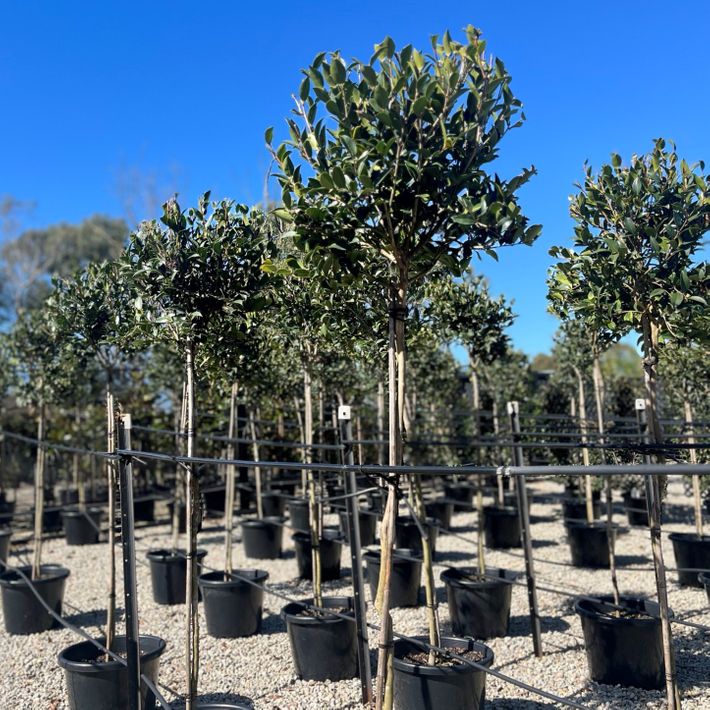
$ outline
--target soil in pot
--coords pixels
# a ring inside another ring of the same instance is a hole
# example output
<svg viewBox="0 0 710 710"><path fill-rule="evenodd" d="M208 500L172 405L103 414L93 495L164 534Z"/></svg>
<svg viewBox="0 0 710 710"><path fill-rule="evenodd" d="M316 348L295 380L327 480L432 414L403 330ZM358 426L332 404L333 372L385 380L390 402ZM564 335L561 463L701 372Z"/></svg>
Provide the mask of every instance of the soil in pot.
<svg viewBox="0 0 710 710"><path fill-rule="evenodd" d="M615 609L612 596L602 596L595 600L581 598L576 601L575 610L580 616L584 637L590 677L593 681L606 684L637 687L647 689L661 689L665 686L661 628L658 605L653 602L630 597L621 597L620 604L623 610Z"/></svg>
<svg viewBox="0 0 710 710"><path fill-rule="evenodd" d="M521 533L520 520L517 508L509 507L485 506L484 511L484 534L486 547L493 549L503 549L521 547Z"/></svg>
<svg viewBox="0 0 710 710"><path fill-rule="evenodd" d="M685 586L702 587L698 577L699 572L710 568L710 536L706 535L700 537L695 533L680 533L674 532L669 535L674 550L679 584Z"/></svg>
<svg viewBox="0 0 710 710"><path fill-rule="evenodd" d="M12 530L8 529L0 529L0 562L7 563L9 553ZM3 568L0 565L0 572Z"/></svg>
<svg viewBox="0 0 710 710"><path fill-rule="evenodd" d="M338 529L323 529L323 534L320 541L321 575L322 581L329 581L339 579L340 575L340 566L343 537ZM299 576L301 579L312 580L312 550L310 533L299 533L292 536L294 543Z"/></svg>
<svg viewBox="0 0 710 710"><path fill-rule="evenodd" d="M262 508L264 517L283 517L284 515L286 502L284 498L280 493L273 491L267 491L262 493Z"/></svg>
<svg viewBox="0 0 710 710"><path fill-rule="evenodd" d="M288 604L282 609L281 614L286 624L296 673L302 680L335 681L357 677L358 669L356 627L354 617L349 613L352 608L352 600L348 597L328 597L323 599L323 608L347 614L348 618L327 614L319 614L309 611L303 604L296 602Z"/></svg>
<svg viewBox="0 0 710 710"><path fill-rule="evenodd" d="M246 558L261 559L276 559L280 557L282 552L283 527L284 523L283 518L267 517L260 519L245 520L241 523L244 551Z"/></svg>
<svg viewBox="0 0 710 710"><path fill-rule="evenodd" d="M422 554L422 541L420 529L413 517L398 517L395 524L396 544L398 548L415 550ZM439 528L439 524L437 520L432 518L428 518L422 523L428 536L432 557L435 557L437 540Z"/></svg>
<svg viewBox="0 0 710 710"><path fill-rule="evenodd" d="M624 497L624 505L627 515L629 525L648 527L649 522L647 508L647 501L645 497L634 496L627 493Z"/></svg>
<svg viewBox="0 0 710 710"><path fill-rule="evenodd" d="M488 567L484 577L479 576L477 569L469 568L448 568L441 573L440 578L445 585L453 633L460 636L470 636L481 639L486 639L505 636L508 632L512 592L512 584L520 573L503 569Z"/></svg>
<svg viewBox="0 0 710 710"><path fill-rule="evenodd" d="M153 598L155 603L169 605L185 603L185 595L187 562L185 556L185 550L174 551L166 549L148 551L146 556L150 563ZM198 549L196 553L198 565L198 574L207 552L203 549Z"/></svg>
<svg viewBox="0 0 710 710"><path fill-rule="evenodd" d="M460 512L471 511L473 506L472 501L475 490L472 485L464 483L450 483L444 485L444 496L454 502L454 512Z"/></svg>
<svg viewBox="0 0 710 710"><path fill-rule="evenodd" d="M454 504L448 500L441 498L426 503L425 508L426 516L437 520L443 530L450 530Z"/></svg>
<svg viewBox="0 0 710 710"><path fill-rule="evenodd" d="M62 512L63 521L66 543L71 546L95 544L99 542L99 535L102 512L100 509L88 509L83 511L79 510L67 510Z"/></svg>
<svg viewBox="0 0 710 710"><path fill-rule="evenodd" d="M267 571L252 569L236 569L231 576L221 572L211 572L201 575L198 582L202 594L208 634L217 638L233 638L249 636L260 632L261 627L264 591L263 586L269 576Z"/></svg>
<svg viewBox="0 0 710 710"><path fill-rule="evenodd" d="M394 707L398 710L479 710L485 706L485 672L463 662L444 660L440 665L432 666L427 665L427 652L413 641L401 639L394 642ZM441 637L440 646L483 666L490 667L494 659L493 651L487 646L474 640L451 637ZM419 641L428 642L428 637L416 637Z"/></svg>
<svg viewBox="0 0 710 710"><path fill-rule="evenodd" d="M7 570L0 575L5 628L8 633L16 635L38 633L51 629L58 624L36 597L29 585L15 570ZM58 565L41 565L40 578L31 582L41 597L54 612L61 616L66 580L71 571ZM17 568L30 579L31 566Z"/></svg>
<svg viewBox="0 0 710 710"><path fill-rule="evenodd" d="M571 557L573 566L585 568L610 568L610 561L606 522L600 521L590 523L570 520L565 522L565 527L570 548ZM612 534L616 536L616 526L613 526Z"/></svg>
<svg viewBox="0 0 710 710"><path fill-rule="evenodd" d="M290 519L290 526L294 531L301 532L307 532L309 529L309 507L308 500L301 498L292 498L288 503L288 507Z"/></svg>
<svg viewBox="0 0 710 710"><path fill-rule="evenodd" d="M126 666L114 660L106 661L104 653L88 640L65 648L58 656L58 663L64 669L70 710L125 710L128 706L128 671ZM159 660L166 647L165 641L155 636L141 635L139 640L141 674L149 678L154 684L158 680ZM141 685L142 710L153 710L156 706L155 696L143 681ZM126 641L124 636L116 636L111 650L125 657Z"/></svg>
<svg viewBox="0 0 710 710"><path fill-rule="evenodd" d="M361 546L367 546L374 543L376 536L376 532L377 516L371 511L364 509L359 509L359 521ZM340 510L339 515L340 529L346 544L350 545L349 534L348 515L346 510Z"/></svg>
<svg viewBox="0 0 710 710"><path fill-rule="evenodd" d="M422 563L421 553L413 550L398 549L393 551L390 597L390 604L393 608L398 607L411 607L418 606L421 581ZM376 599L380 569L380 552L376 550L368 550L363 553L363 558L366 564L366 575L370 587L372 599Z"/></svg>

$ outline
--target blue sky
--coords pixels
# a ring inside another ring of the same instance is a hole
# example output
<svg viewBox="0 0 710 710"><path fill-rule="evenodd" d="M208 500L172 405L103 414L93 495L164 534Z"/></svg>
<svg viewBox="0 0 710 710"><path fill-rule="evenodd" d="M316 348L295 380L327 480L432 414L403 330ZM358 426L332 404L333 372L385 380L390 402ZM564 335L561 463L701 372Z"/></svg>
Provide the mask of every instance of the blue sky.
<svg viewBox="0 0 710 710"><path fill-rule="evenodd" d="M373 44L389 34L397 43L428 47L429 35L449 29L455 34L470 23L482 28L489 50L505 62L513 77L513 90L524 103L528 122L503 140L497 171L508 176L533 163L539 173L521 193L521 201L532 222L543 223L543 234L534 247L502 250L499 264L487 258L473 266L490 278L492 290L514 298L519 317L511 332L517 345L532 354L549 348L556 321L546 313L545 277L550 261L546 251L553 244L569 242L568 199L587 159L596 167L613 151L625 156L649 150L656 135L675 140L682 155L692 161L710 158L708 130L710 103L707 40L710 30L710 3L690 0L674 4L649 0L583 3L561 2L349 2L152 2L90 3L28 0L3 4L0 17L0 193L37 202L27 226L41 226L60 221L77 221L96 212L119 215L126 212L116 184L138 171L162 198L175 189L186 203L203 191L249 203L261 200L270 160L262 142L266 126L276 125L276 139L286 137L282 125L300 81L300 71L318 51L339 49L347 56L370 57Z"/></svg>

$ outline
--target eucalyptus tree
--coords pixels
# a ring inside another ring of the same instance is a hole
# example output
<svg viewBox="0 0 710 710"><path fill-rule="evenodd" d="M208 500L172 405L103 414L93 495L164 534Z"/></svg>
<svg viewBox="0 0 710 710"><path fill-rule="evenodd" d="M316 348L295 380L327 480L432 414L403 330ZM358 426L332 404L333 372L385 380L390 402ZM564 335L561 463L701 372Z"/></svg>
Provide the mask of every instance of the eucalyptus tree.
<svg viewBox="0 0 710 710"><path fill-rule="evenodd" d="M574 248L554 247L549 253L560 260L554 271L555 288L573 316L603 323L616 337L633 330L639 332L643 354L645 393L651 443L659 445L663 439L659 420L657 381L659 353L666 344L682 338L692 320L691 314L707 309L706 296L710 282L707 267L700 254L710 223L710 191L702 163L691 165L679 159L673 144L657 138L650 154L632 157L627 166L617 154L594 175L590 166L586 166L584 180L571 200L570 213L575 222ZM667 618L667 596L660 535L660 487L658 477L649 477L651 536L657 571L659 601L664 619L662 626L667 679L667 698L670 709L679 706L673 663L670 628Z"/></svg>
<svg viewBox="0 0 710 710"><path fill-rule="evenodd" d="M269 278L263 267L271 254L272 243L265 232L263 214L230 201L210 202L210 194L205 192L196 206L183 212L175 198L164 204L163 227L156 221L143 223L133 235L121 262L122 269L139 294L133 302L132 334L153 343L163 339L182 352L185 366L185 435L187 457L195 456L195 384L201 373L210 350L203 346L235 339L245 314L258 310L266 304L262 292ZM187 691L187 709L193 709L199 670L196 537L199 524L199 479L192 462L184 464L187 493L186 520L187 524L186 649Z"/></svg>
<svg viewBox="0 0 710 710"><path fill-rule="evenodd" d="M405 388L405 328L411 287L423 281L440 264L460 275L475 252L494 254L496 246L533 243L541 228L529 225L516 200L516 192L534 172L531 168L507 181L485 170L498 156L498 144L506 132L522 123L521 102L512 95L510 77L501 61L485 55L485 44L476 28L468 27L465 42L454 41L448 33L434 38L428 55L408 45L397 51L392 39L384 38L369 61L344 61L339 52L319 54L304 73L293 117L288 122L291 138L273 151L279 169L284 217L292 220L296 246L322 254L324 268L336 268L358 274L366 266L369 278L378 279L387 290L389 333L390 466L402 462L402 406ZM377 689L377 706L382 706L390 624L388 585L381 585L377 606L384 618ZM383 526L382 576L390 576L396 496L395 481L391 479ZM392 702L390 685L385 704ZM265 138L271 143L271 128Z"/></svg>
<svg viewBox="0 0 710 710"><path fill-rule="evenodd" d="M35 465L34 500L34 549L32 567L32 579L40 579L42 567L42 533L44 506L46 440L47 436L47 405L64 401L71 395L73 384L82 367L81 356L63 335L52 317L43 309L23 312L19 314L10 331L10 351L15 370L16 383L21 399L33 405L37 418L37 443Z"/></svg>

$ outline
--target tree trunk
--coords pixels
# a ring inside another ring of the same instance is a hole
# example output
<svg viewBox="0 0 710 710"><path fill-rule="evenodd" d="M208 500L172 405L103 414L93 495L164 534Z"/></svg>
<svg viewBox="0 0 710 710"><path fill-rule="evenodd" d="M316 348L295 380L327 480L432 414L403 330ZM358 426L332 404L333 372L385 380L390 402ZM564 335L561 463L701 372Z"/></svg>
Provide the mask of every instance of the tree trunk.
<svg viewBox="0 0 710 710"><path fill-rule="evenodd" d="M186 583L186 668L187 685L186 710L193 710L198 685L199 663L198 587L197 580L198 574L196 554L197 544L197 532L199 525L199 481L192 463L188 462L186 466L186 487L187 497L186 501L187 545L186 562L187 566ZM188 458L195 456L195 418L194 343L190 340L186 347L186 453Z"/></svg>
<svg viewBox="0 0 710 710"><path fill-rule="evenodd" d="M696 531L699 538L703 536L703 527L702 504L700 481L700 477L695 474L692 478L692 483L694 502ZM684 412L685 430L688 435L687 442L691 447L695 444L692 407L686 395L684 398ZM695 448L689 448L689 457L690 463L697 464L697 454Z"/></svg>
<svg viewBox="0 0 710 710"><path fill-rule="evenodd" d="M586 467L590 465L589 451L586 445L588 441L587 432L586 397L585 387L583 375L579 369L575 367L578 386L578 400L580 423L580 428L582 448L583 464ZM591 524L594 520L592 484L592 477L586 474L584 478L585 486L585 497L587 522Z"/></svg>
<svg viewBox="0 0 710 710"><path fill-rule="evenodd" d="M299 429L300 441L305 443L306 436L305 431L303 417L300 406L300 402L298 397L294 397L295 412L298 426ZM301 476L301 486L304 497L308 494L307 469L302 469ZM301 459L303 463L307 463L307 457L305 448L301 448L300 452L301 454Z"/></svg>
<svg viewBox="0 0 710 710"><path fill-rule="evenodd" d="M35 490L34 547L33 562L31 575L33 580L39 579L41 575L41 567L43 532L44 494L45 452L43 442L45 436L46 414L44 400L40 399L38 407L37 426L37 435L38 443L36 452L35 473Z"/></svg>
<svg viewBox="0 0 710 710"><path fill-rule="evenodd" d="M108 490L108 549L109 581L106 630L106 648L111 650L115 633L116 582L115 547L116 485L116 465L114 460L106 459L106 470ZM110 373L107 373L106 400L107 428L107 453L114 453L116 448L115 433L115 423L114 400Z"/></svg>
<svg viewBox="0 0 710 710"><path fill-rule="evenodd" d="M179 465L176 469L175 484L175 488L173 498L173 511L171 523L172 539L172 548L174 553L177 552L179 539L180 523L180 512L184 499L184 474L182 469ZM188 397L187 386L187 380L183 380L182 395L179 425L176 437L176 452L182 455L185 451L185 447L184 434L187 429L187 401Z"/></svg>
<svg viewBox="0 0 710 710"><path fill-rule="evenodd" d="M321 570L320 544L321 534L321 517L319 513L320 506L316 501L316 492L315 477L312 470L307 470L307 485L309 504L309 520L314 601L315 606L322 607ZM309 357L309 353L304 352L303 380L304 394L304 445L305 461L308 465L312 462L313 428L312 382Z"/></svg>
<svg viewBox="0 0 710 710"><path fill-rule="evenodd" d="M233 569L233 527L235 496L236 470L234 464L227 464L226 473L225 520L225 573L229 575ZM229 405L229 418L227 452L227 459L232 461L235 457L235 444L234 440L237 436L237 408L238 382L234 381L231 386Z"/></svg>
<svg viewBox="0 0 710 710"><path fill-rule="evenodd" d="M385 434L385 389L383 380L378 379L377 404L377 434L375 438L379 442L383 442ZM385 453L385 448L382 443L378 443L377 447L378 455L378 465L385 465L386 458Z"/></svg>
<svg viewBox="0 0 710 710"><path fill-rule="evenodd" d="M250 437L252 441L252 457L255 462L260 460L260 448L257 442L257 432L255 422L255 416L253 410L250 409L248 419ZM262 481L261 467L257 465L254 466L257 510L257 516L259 519L263 518Z"/></svg>
<svg viewBox="0 0 710 710"><path fill-rule="evenodd" d="M669 710L677 710L681 705L676 680L675 660L672 643L672 635L669 617L666 577L661 538L661 494L660 475L648 475L647 480L647 490L649 513L649 524L660 613L666 681L667 706ZM652 323L648 315L643 315L642 320L642 336L644 355L644 381L648 412L648 429L651 442L661 446L663 439L659 418L657 391L658 330L656 325Z"/></svg>

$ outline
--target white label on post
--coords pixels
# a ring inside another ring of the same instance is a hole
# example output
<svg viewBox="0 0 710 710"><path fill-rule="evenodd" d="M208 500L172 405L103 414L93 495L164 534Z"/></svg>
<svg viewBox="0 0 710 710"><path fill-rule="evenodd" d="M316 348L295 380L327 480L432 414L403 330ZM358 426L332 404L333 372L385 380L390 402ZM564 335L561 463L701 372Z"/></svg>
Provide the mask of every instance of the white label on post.
<svg viewBox="0 0 710 710"><path fill-rule="evenodd" d="M646 408L646 403L645 399L641 398L637 398L635 401L635 410L640 411L645 410Z"/></svg>
<svg viewBox="0 0 710 710"><path fill-rule="evenodd" d="M348 405L342 405L338 407L338 420L351 420L351 407Z"/></svg>

